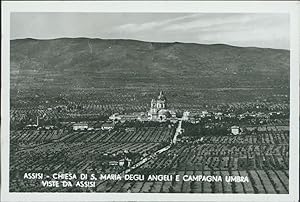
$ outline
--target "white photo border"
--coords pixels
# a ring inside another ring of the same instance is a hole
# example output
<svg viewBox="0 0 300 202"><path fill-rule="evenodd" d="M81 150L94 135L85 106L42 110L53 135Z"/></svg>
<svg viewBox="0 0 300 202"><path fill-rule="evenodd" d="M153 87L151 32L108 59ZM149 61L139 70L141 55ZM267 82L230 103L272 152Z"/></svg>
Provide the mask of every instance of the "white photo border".
<svg viewBox="0 0 300 202"><path fill-rule="evenodd" d="M155 1L88 1L84 2L74 1L29 1L9 2L2 2L2 12L1 55L2 61L1 66L2 70L1 79L1 167L1 201L299 201L299 191L299 86L299 49L300 45L299 41L300 25L300 4L296 1L247 1ZM40 193L36 192L32 193L14 193L9 192L9 141L10 107L10 17L11 12L103 12L107 13L126 12L142 13L146 12L161 13L219 13L288 13L290 17L290 149L289 172L289 194L219 194L195 193L191 194L187 193L49 193Z"/></svg>

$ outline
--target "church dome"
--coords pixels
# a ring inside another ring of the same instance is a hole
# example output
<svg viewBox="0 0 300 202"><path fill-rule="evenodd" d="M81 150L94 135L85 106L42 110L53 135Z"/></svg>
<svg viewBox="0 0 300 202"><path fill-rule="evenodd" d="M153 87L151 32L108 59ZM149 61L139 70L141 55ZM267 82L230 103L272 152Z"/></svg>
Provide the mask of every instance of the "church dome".
<svg viewBox="0 0 300 202"><path fill-rule="evenodd" d="M163 115L168 118L172 117L171 116L171 112L170 114L169 110L161 109L160 111L159 109L158 115Z"/></svg>

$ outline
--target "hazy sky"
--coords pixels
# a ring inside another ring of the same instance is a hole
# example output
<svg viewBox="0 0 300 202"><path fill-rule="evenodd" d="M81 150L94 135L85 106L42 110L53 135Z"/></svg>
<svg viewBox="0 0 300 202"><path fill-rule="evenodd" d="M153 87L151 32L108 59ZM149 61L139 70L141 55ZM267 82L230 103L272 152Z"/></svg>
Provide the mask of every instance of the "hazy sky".
<svg viewBox="0 0 300 202"><path fill-rule="evenodd" d="M133 39L147 41L170 42L187 42L207 44L212 44L219 43L240 46L250 46L274 48L289 49L289 18L288 14L282 14L230 13L149 13L13 13L11 16L11 39L24 38L32 38L45 39L65 37L85 37L109 39Z"/></svg>

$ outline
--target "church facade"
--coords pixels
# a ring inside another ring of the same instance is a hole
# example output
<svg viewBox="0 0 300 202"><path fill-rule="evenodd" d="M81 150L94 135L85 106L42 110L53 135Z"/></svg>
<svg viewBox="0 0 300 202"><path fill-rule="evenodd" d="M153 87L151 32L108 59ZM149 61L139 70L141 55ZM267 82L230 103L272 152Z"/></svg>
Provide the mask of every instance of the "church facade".
<svg viewBox="0 0 300 202"><path fill-rule="evenodd" d="M157 99L152 99L151 102L150 109L148 113L148 118L152 121L165 121L170 118L175 116L176 118L176 114L174 111L170 110L167 109L167 100L163 92L161 91Z"/></svg>

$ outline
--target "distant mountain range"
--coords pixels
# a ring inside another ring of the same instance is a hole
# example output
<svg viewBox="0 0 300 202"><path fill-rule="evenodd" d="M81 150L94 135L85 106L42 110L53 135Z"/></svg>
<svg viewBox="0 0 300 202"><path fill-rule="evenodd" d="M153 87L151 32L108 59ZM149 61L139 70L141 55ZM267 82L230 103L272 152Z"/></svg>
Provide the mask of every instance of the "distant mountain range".
<svg viewBox="0 0 300 202"><path fill-rule="evenodd" d="M221 44L207 45L187 43L158 43L129 40L111 40L80 38L62 38L58 39L46 40L25 39L11 40L11 88L50 88L87 88L128 87L160 85L165 86L184 86L188 88L219 88L254 87L289 88L289 51L285 50L258 48L251 47L247 48L237 47Z"/></svg>

